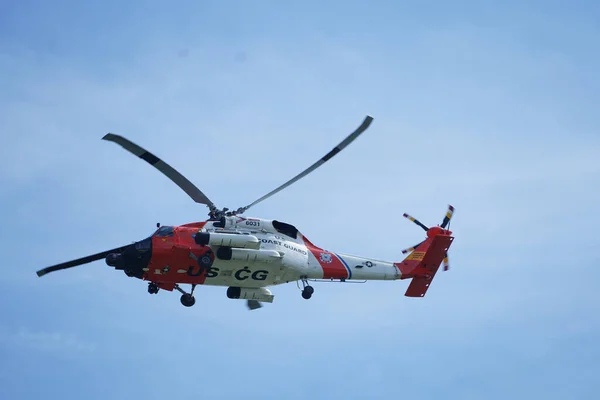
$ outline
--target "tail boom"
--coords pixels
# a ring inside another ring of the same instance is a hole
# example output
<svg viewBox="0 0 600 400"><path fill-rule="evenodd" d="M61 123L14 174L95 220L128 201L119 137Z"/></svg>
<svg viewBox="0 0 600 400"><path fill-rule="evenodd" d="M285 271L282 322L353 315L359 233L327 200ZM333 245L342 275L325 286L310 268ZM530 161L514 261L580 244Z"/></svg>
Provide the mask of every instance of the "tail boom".
<svg viewBox="0 0 600 400"><path fill-rule="evenodd" d="M412 279L406 291L405 296L410 297L423 297L429 288L431 282L436 274L450 247L454 238L449 231L442 232L430 237L423 242L402 261L394 264L399 270L401 274L400 279Z"/></svg>

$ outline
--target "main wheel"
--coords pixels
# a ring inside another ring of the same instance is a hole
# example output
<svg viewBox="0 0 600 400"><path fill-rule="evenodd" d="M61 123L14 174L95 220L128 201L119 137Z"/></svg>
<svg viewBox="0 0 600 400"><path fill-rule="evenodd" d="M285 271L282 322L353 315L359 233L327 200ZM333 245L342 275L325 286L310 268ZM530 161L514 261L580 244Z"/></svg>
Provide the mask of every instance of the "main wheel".
<svg viewBox="0 0 600 400"><path fill-rule="evenodd" d="M314 293L314 288L311 286L306 286L302 291L302 297L305 299L309 299L311 298L313 293Z"/></svg>
<svg viewBox="0 0 600 400"><path fill-rule="evenodd" d="M150 294L154 294L158 293L159 289L159 287L154 283L152 282L148 284L148 293Z"/></svg>
<svg viewBox="0 0 600 400"><path fill-rule="evenodd" d="M193 295L185 293L187 294L183 294L180 299L182 305L186 307L190 307L194 305L195 303L195 299Z"/></svg>

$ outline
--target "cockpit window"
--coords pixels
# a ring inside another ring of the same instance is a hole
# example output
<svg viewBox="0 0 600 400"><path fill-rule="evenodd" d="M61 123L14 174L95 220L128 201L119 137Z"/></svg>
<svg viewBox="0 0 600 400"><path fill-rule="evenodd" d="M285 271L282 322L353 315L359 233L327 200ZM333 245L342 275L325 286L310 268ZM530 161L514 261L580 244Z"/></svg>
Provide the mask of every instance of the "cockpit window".
<svg viewBox="0 0 600 400"><path fill-rule="evenodd" d="M174 227L170 226L162 226L156 231L155 235L158 237L164 237L173 236L174 232Z"/></svg>
<svg viewBox="0 0 600 400"><path fill-rule="evenodd" d="M274 220L275 221L272 221L273 226L277 231L278 232L293 238L296 239L298 231L297 228L292 225Z"/></svg>
<svg viewBox="0 0 600 400"><path fill-rule="evenodd" d="M151 237L145 239L135 243L135 249L142 253L152 249L152 241Z"/></svg>

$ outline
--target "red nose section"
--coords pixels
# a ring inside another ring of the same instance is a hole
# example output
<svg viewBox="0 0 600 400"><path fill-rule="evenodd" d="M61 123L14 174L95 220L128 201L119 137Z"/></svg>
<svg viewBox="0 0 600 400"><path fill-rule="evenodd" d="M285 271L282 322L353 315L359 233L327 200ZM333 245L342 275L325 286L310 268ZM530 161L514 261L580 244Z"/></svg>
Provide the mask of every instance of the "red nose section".
<svg viewBox="0 0 600 400"><path fill-rule="evenodd" d="M430 228L427 232L427 236L430 238L434 237L438 235L450 235L453 233L449 230L447 230L442 228L438 226Z"/></svg>

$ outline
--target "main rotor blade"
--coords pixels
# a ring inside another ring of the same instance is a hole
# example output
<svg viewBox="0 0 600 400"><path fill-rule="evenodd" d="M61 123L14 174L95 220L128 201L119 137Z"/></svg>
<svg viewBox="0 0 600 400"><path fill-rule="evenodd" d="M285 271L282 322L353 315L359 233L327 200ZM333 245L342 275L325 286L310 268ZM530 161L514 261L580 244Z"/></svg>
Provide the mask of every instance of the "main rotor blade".
<svg viewBox="0 0 600 400"><path fill-rule="evenodd" d="M319 167L332 158L351 143L369 127L373 119L370 115L366 117L359 127L323 157L308 168L287 182L250 204L237 210L236 213L243 213L251 207L268 198L294 183L303 177L307 175Z"/></svg>
<svg viewBox="0 0 600 400"><path fill-rule="evenodd" d="M116 248L92 255L84 257L74 260L62 263L52 266L44 268L36 272L39 277L51 272L66 269L85 264L105 258L108 254L113 253L120 253L124 251L128 246L124 246L122 247Z"/></svg>
<svg viewBox="0 0 600 400"><path fill-rule="evenodd" d="M161 172L188 194L195 202L207 205L211 210L216 208L213 202L209 200L203 192L176 170L168 164L153 154L125 138L116 134L108 133L102 139L116 143L138 157L144 160Z"/></svg>

